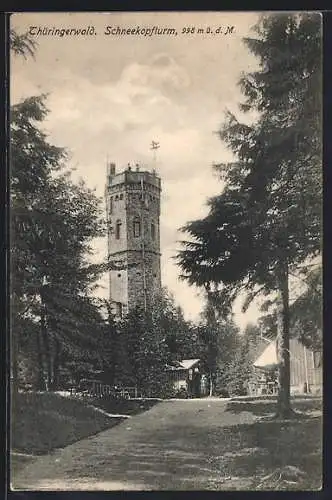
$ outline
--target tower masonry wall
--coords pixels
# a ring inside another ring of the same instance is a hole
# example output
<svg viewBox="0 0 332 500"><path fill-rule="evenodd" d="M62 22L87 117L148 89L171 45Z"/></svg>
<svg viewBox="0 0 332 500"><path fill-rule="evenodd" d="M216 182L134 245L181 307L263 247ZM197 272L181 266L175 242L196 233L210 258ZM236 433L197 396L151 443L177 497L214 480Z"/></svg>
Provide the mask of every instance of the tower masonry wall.
<svg viewBox="0 0 332 500"><path fill-rule="evenodd" d="M130 252L129 261L133 261L139 264L137 266L133 267L128 274L128 306L129 310L134 308L137 305L144 307L144 284L146 289L146 305L148 309L151 304L152 300L161 288L160 257L152 253L145 253L144 265L143 267L143 262L139 260L136 252Z"/></svg>
<svg viewBox="0 0 332 500"><path fill-rule="evenodd" d="M116 270L110 271L110 301L122 304L122 311L126 313L137 305L148 306L152 298L161 287L160 252L160 202L161 180L155 173L144 171L125 171L115 175L115 168L112 175L107 176L106 197L108 224L108 249L109 261L114 263Z"/></svg>

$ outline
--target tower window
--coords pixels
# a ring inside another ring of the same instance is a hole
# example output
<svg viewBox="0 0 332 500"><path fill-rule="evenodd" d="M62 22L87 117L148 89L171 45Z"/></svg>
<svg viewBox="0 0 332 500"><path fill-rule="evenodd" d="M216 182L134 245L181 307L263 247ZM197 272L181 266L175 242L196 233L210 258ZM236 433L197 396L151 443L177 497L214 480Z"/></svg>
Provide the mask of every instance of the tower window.
<svg viewBox="0 0 332 500"><path fill-rule="evenodd" d="M116 302L115 305L115 313L117 317L122 318L123 316L123 304L120 302Z"/></svg>
<svg viewBox="0 0 332 500"><path fill-rule="evenodd" d="M113 213L113 198L111 195L109 202L109 213Z"/></svg>
<svg viewBox="0 0 332 500"><path fill-rule="evenodd" d="M151 236L152 240L155 240L156 238L156 230L155 225L152 221L151 226Z"/></svg>
<svg viewBox="0 0 332 500"><path fill-rule="evenodd" d="M121 236L121 221L117 221L116 223L115 232L115 236L117 240L119 240Z"/></svg>
<svg viewBox="0 0 332 500"><path fill-rule="evenodd" d="M120 200L124 199L123 198L123 194L121 192L120 196Z"/></svg>
<svg viewBox="0 0 332 500"><path fill-rule="evenodd" d="M134 219L133 227L134 231L134 237L140 237L141 235L141 223L139 219Z"/></svg>
<svg viewBox="0 0 332 500"><path fill-rule="evenodd" d="M117 194L115 197L116 202L117 200L118 202L119 197Z"/></svg>
<svg viewBox="0 0 332 500"><path fill-rule="evenodd" d="M314 351L313 355L314 367L314 368L318 368L321 367L322 363L322 355L321 351Z"/></svg>

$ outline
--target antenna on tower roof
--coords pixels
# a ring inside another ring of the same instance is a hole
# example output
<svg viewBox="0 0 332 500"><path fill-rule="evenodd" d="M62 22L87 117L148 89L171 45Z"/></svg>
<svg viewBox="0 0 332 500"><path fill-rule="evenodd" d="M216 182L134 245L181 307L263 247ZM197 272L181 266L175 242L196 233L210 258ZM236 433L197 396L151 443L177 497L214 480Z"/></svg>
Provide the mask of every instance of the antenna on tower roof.
<svg viewBox="0 0 332 500"><path fill-rule="evenodd" d="M157 156L157 151L160 147L160 143L156 141L152 140L150 148L152 150L153 154L153 167L154 172L156 170Z"/></svg>

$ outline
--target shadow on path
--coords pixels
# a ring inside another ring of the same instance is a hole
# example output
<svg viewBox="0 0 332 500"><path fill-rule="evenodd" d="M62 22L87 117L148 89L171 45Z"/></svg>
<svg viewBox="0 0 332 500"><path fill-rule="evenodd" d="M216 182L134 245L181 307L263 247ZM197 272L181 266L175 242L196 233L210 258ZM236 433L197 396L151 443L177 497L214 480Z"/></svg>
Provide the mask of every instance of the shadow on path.
<svg viewBox="0 0 332 500"><path fill-rule="evenodd" d="M240 414L243 412L247 412L251 413L256 416L266 416L271 414L275 414L277 410L277 403L275 399L270 400L236 401L229 401L227 405L226 412L230 412L234 414ZM318 398L313 399L297 400L292 401L292 406L295 411L304 412L308 412L314 410L322 411L322 401Z"/></svg>

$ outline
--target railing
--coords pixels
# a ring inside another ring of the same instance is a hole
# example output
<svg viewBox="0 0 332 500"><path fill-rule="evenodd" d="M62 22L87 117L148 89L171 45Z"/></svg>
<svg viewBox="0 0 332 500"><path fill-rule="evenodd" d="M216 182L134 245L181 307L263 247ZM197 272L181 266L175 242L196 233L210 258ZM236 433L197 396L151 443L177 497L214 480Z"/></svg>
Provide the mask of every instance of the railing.
<svg viewBox="0 0 332 500"><path fill-rule="evenodd" d="M127 399L140 398L144 397L141 391L136 387L124 387L118 388L101 382L93 381L87 381L84 388L72 388L70 391L72 395L76 395L86 397L98 397L114 399Z"/></svg>
<svg viewBox="0 0 332 500"><path fill-rule="evenodd" d="M250 384L249 389L249 394L252 395L277 395L278 393L278 385L274 382L258 382L254 384Z"/></svg>

